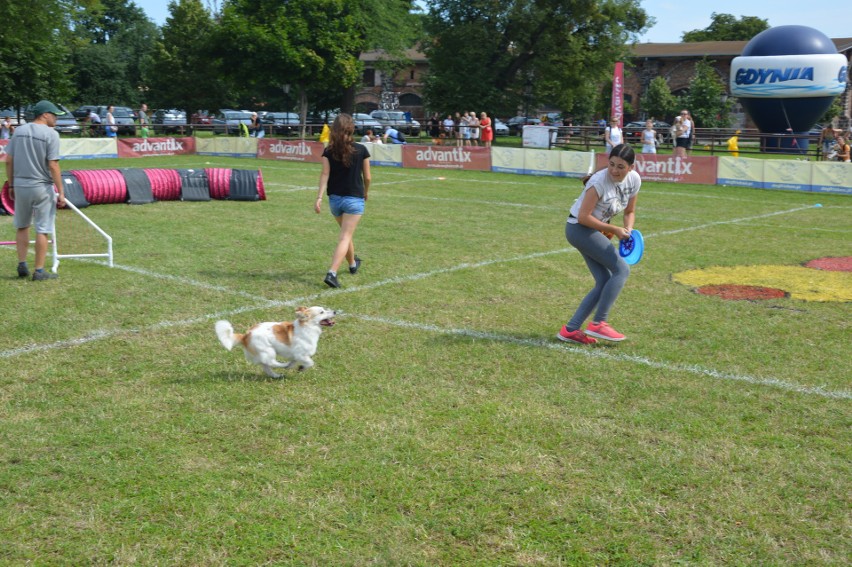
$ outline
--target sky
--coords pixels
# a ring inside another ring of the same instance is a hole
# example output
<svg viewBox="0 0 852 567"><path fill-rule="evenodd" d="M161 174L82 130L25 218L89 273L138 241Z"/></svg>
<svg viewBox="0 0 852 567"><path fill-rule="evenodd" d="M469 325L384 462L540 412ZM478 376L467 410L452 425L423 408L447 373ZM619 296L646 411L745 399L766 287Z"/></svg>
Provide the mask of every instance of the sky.
<svg viewBox="0 0 852 567"><path fill-rule="evenodd" d="M830 38L852 37L852 16L848 10L840 9L844 2L801 0L713 0L706 2L699 0L641 0L642 7L656 20L656 24L640 38L640 42L671 43L680 42L682 34L687 31L706 28L710 25L712 12L730 14L736 17L753 16L768 20L771 27L794 24L812 27L822 32ZM163 25L169 15L167 6L170 0L134 0L156 24ZM213 3L221 5L221 1Z"/></svg>

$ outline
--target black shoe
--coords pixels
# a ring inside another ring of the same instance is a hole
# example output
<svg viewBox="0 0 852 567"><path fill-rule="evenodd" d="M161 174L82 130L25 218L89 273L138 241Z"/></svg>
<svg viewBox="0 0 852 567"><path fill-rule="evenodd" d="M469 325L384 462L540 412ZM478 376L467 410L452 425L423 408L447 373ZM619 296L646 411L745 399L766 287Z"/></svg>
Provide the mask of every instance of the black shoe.
<svg viewBox="0 0 852 567"><path fill-rule="evenodd" d="M349 268L350 274L356 274L361 264L361 259L357 256L355 256L355 266L350 266Z"/></svg>
<svg viewBox="0 0 852 567"><path fill-rule="evenodd" d="M340 285L335 274L328 272L324 280L323 279L324 283L333 288L339 288Z"/></svg>
<svg viewBox="0 0 852 567"><path fill-rule="evenodd" d="M42 271L37 271L33 273L32 280L35 281L43 281L47 280L58 279L58 274L50 272Z"/></svg>
<svg viewBox="0 0 852 567"><path fill-rule="evenodd" d="M18 277L23 278L24 278L30 275L28 268L25 264L19 263L17 267L17 269Z"/></svg>

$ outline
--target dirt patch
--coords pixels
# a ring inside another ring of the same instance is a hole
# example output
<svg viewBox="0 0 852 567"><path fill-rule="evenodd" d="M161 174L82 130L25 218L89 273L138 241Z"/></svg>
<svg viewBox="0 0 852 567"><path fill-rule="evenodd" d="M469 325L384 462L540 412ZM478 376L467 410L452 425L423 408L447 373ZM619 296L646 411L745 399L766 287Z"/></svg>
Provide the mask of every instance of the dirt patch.
<svg viewBox="0 0 852 567"><path fill-rule="evenodd" d="M708 285L697 288L695 291L700 294L720 297L727 300L761 300L776 299L788 297L788 293L783 290L769 287L731 284L721 284L717 285Z"/></svg>
<svg viewBox="0 0 852 567"><path fill-rule="evenodd" d="M852 257L848 256L846 257L826 257L812 260L804 264L805 267L820 270L831 271L852 272Z"/></svg>

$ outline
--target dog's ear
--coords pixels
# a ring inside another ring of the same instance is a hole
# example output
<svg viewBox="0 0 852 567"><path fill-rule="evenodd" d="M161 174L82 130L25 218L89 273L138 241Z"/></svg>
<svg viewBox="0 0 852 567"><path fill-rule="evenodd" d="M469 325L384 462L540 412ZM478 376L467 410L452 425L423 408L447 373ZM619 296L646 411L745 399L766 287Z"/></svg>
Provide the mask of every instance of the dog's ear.
<svg viewBox="0 0 852 567"><path fill-rule="evenodd" d="M310 310L306 307L303 306L296 309L296 316L300 321L304 321L310 318Z"/></svg>

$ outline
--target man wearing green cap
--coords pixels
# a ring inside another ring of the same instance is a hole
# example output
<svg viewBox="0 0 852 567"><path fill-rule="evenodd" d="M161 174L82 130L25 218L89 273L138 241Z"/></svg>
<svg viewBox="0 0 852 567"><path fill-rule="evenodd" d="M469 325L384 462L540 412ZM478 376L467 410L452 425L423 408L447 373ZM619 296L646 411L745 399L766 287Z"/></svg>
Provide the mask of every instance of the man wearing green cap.
<svg viewBox="0 0 852 567"><path fill-rule="evenodd" d="M65 113L50 101L42 100L33 107L34 120L17 128L7 147L6 172L11 197L15 200L14 215L14 224L16 228L16 243L19 263L17 269L18 277L27 277L30 273L26 262L29 244L29 230L34 221L36 234L33 281L55 279L58 275L44 271L49 237L53 229L57 206L65 207L65 199L59 164L60 154L60 143L58 134L54 129L56 117ZM55 185L58 195L54 190Z"/></svg>

